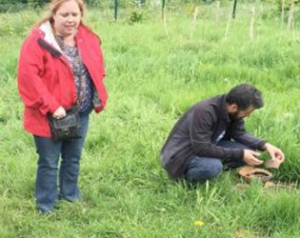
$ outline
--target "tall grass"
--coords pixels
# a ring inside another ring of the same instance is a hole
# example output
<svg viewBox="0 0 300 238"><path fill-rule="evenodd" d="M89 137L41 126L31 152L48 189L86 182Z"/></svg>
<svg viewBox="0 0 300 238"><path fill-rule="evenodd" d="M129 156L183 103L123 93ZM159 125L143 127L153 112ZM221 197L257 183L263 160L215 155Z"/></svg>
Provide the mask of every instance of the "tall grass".
<svg viewBox="0 0 300 238"><path fill-rule="evenodd" d="M261 29L252 42L248 38L248 24L247 5L240 5L237 17L231 27L227 40L224 36L228 14L232 9L223 7L219 28L214 26L214 7L202 5L193 38L190 33L191 15L185 7L176 12L168 12L168 25L169 37L165 36L159 12L156 17L152 11L144 21L131 25L126 18L113 23L112 18L104 18L99 10L90 10L86 21L100 35L104 51L107 74L106 83L110 96L106 110L99 115L92 114L90 128L82 159L80 183L84 202L72 204L61 201L53 214L41 217L35 210L33 191L37 157L31 136L24 132L22 126L22 104L17 93L16 70L20 45L31 26L38 18L38 13L24 12L0 15L0 47L0 152L0 238L33 237L105 237L109 238L120 237L171 237L231 237L298 237L300 228L298 199L300 191L285 189L278 190L263 188L262 184L254 183L240 191L234 185L241 182L235 171L225 172L217 179L192 189L184 184L171 182L159 164L159 151L171 128L179 116L195 102L219 94L226 93L232 86L242 82L253 83L264 92L265 107L255 112L247 121L247 129L257 136L261 137L282 148L286 155L286 161L275 174L275 180L295 182L299 179L300 166L298 162L300 151L299 96L300 92L299 67L299 28L292 32L280 27L280 21L274 16L260 19L255 26ZM204 225L198 227L196 221L203 221Z"/></svg>

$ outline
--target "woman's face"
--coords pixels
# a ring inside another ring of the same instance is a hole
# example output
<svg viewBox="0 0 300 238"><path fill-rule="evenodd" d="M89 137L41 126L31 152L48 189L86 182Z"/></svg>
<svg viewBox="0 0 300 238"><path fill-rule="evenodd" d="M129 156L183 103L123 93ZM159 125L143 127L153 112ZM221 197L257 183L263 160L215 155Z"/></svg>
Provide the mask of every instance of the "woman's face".
<svg viewBox="0 0 300 238"><path fill-rule="evenodd" d="M70 0L65 2L60 6L56 12L53 17L54 23L54 28L57 34L61 35L63 37L71 36L76 34L77 28L80 23L81 18L81 14L79 6L77 2L73 0Z"/></svg>

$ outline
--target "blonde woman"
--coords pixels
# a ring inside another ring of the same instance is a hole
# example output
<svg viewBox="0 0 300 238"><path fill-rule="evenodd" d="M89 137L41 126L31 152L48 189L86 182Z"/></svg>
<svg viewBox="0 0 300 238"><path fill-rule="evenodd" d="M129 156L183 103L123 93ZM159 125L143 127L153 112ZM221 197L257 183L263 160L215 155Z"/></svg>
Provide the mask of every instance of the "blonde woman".
<svg viewBox="0 0 300 238"><path fill-rule="evenodd" d="M81 199L78 182L81 154L88 128L89 114L93 110L98 113L104 109L107 98L107 93L103 81L105 73L100 39L94 32L82 23L85 8L83 0L52 0L49 5L49 10L43 19L33 29L30 34L25 40L21 48L18 67L18 82L19 92L25 107L24 114L24 129L33 135L38 157L35 192L35 196L38 210L44 214L52 211L57 200L62 199L73 202ZM79 101L79 112L81 124L81 139L57 141L52 139L47 116L51 116L55 118L62 118L66 116L66 110L74 106Z"/></svg>

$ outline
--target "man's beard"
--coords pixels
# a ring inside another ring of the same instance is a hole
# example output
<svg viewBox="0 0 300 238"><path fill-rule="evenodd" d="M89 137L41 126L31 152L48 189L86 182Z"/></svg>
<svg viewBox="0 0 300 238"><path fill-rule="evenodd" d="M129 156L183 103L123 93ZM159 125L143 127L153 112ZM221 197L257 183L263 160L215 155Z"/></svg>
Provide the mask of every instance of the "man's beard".
<svg viewBox="0 0 300 238"><path fill-rule="evenodd" d="M228 113L228 115L231 121L237 121L241 119L241 118L238 117L239 111L237 111L233 113Z"/></svg>

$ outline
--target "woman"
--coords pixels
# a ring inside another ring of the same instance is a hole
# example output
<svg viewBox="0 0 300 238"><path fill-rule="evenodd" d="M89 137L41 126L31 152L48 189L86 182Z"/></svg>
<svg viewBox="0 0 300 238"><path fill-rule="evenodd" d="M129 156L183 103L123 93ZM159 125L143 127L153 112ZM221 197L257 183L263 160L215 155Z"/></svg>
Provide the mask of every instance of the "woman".
<svg viewBox="0 0 300 238"><path fill-rule="evenodd" d="M52 211L57 200L62 199L73 202L81 199L78 183L80 159L88 127L89 115L93 108L97 113L104 109L108 97L103 82L105 72L100 40L91 30L82 23L82 19L84 12L84 5L83 0L52 0L49 6L49 11L46 15L37 25L23 43L20 54L18 69L18 82L19 92L25 106L24 117L24 129L33 135L38 155L38 159L35 192L37 207L43 214ZM57 118L62 118L66 116L66 110L76 105L79 99L79 112L81 124L81 139L57 141L52 140L47 115ZM60 155L62 160L58 167ZM57 180L59 184L58 189Z"/></svg>

